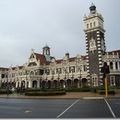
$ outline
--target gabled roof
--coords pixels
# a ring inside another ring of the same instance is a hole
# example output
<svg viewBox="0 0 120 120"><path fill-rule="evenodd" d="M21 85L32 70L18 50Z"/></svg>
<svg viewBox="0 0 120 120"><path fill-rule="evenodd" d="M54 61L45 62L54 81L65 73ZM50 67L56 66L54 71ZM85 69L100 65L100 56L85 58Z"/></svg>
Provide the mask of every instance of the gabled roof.
<svg viewBox="0 0 120 120"><path fill-rule="evenodd" d="M37 60L40 60L40 63L43 64L41 65L46 64L46 59L44 55L43 54L35 53L34 53L36 57Z"/></svg>

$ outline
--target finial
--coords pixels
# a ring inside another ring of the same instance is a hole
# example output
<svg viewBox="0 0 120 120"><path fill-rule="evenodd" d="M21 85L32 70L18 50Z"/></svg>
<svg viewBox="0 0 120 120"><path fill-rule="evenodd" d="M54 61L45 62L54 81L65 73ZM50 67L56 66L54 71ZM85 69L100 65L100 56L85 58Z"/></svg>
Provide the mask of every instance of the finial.
<svg viewBox="0 0 120 120"><path fill-rule="evenodd" d="M89 6L90 12L90 13L95 14L96 12L96 7L92 2L90 8Z"/></svg>
<svg viewBox="0 0 120 120"><path fill-rule="evenodd" d="M95 6L93 2L92 1L91 6Z"/></svg>

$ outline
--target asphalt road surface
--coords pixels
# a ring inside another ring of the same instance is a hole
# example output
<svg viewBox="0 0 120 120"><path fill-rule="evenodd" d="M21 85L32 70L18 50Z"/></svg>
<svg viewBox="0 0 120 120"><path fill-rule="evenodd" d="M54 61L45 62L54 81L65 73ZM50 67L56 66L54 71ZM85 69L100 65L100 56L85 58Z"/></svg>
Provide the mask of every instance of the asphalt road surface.
<svg viewBox="0 0 120 120"><path fill-rule="evenodd" d="M10 99L0 98L0 118L120 118L120 99Z"/></svg>

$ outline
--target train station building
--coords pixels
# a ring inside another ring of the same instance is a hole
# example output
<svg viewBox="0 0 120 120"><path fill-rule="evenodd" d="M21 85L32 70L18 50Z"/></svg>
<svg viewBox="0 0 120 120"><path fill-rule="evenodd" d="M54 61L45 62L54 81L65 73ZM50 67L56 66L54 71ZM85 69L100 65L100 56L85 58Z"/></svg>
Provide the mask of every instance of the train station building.
<svg viewBox="0 0 120 120"><path fill-rule="evenodd" d="M104 62L105 62L109 65L110 71L108 82L109 86L120 86L120 50L118 50L106 51L105 37L104 20L101 14L97 11L96 7L93 3L88 10L90 10L89 14L84 16L84 22L85 26L84 30L85 34L86 54L84 55L78 54L74 56L76 57L71 57L69 53L65 53L63 57L64 58L59 59L52 57L51 52L51 48L47 45L46 44L43 48L42 53L37 53L32 49L28 59L26 63L21 66L12 66L8 68L0 67L0 86L5 89L7 85L8 86L18 88L49 88L47 89L56 88L72 88L70 87L81 88L86 86L97 87L95 86L100 86L104 84L103 75L103 73L101 73L101 67L102 67Z"/></svg>

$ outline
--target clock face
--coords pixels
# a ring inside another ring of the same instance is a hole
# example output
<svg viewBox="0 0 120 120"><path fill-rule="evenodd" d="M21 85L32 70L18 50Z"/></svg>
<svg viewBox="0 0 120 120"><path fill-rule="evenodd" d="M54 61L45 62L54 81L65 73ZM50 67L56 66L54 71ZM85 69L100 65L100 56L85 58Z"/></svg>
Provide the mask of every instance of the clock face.
<svg viewBox="0 0 120 120"><path fill-rule="evenodd" d="M89 43L89 50L92 51L96 50L96 44L95 39L92 38Z"/></svg>

